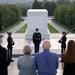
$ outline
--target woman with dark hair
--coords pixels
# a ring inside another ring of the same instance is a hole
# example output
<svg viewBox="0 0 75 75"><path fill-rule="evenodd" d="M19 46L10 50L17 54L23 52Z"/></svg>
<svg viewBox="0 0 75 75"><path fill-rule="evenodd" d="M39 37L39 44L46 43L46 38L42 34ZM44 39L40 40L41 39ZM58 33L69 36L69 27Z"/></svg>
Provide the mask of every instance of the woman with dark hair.
<svg viewBox="0 0 75 75"><path fill-rule="evenodd" d="M63 74L64 75L75 75L75 41L71 40L69 40L67 47L67 49L65 53L63 53L61 63L62 61Z"/></svg>

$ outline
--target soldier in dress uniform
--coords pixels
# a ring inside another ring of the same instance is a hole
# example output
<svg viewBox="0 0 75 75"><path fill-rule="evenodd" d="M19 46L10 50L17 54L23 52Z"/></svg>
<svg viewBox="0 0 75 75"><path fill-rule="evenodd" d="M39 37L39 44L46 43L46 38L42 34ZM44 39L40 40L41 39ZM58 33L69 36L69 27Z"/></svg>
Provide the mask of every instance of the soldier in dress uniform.
<svg viewBox="0 0 75 75"><path fill-rule="evenodd" d="M66 35L70 32L62 32L62 36L60 40L59 39L59 43L61 43L61 57L62 55L65 51L66 47L66 42L67 38Z"/></svg>
<svg viewBox="0 0 75 75"><path fill-rule="evenodd" d="M39 48L41 41L41 33L37 31L40 29L36 28L36 32L33 33L33 41L34 45L35 53L39 52Z"/></svg>
<svg viewBox="0 0 75 75"><path fill-rule="evenodd" d="M2 39L3 35L1 33L0 35L0 75L8 75L8 67L10 63L9 59L7 57L7 52L6 48L2 47L2 45L1 45L3 41Z"/></svg>
<svg viewBox="0 0 75 75"><path fill-rule="evenodd" d="M7 40L7 44L8 42L7 46L10 57L10 61L13 62L15 60L12 60L12 51L14 43L12 36L12 33L11 32L7 32L8 35Z"/></svg>

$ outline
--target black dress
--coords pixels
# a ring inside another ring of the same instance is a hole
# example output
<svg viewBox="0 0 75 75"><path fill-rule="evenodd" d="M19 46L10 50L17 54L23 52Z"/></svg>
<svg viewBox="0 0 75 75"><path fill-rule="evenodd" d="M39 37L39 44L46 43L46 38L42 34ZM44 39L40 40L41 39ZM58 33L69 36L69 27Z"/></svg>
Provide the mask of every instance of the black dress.
<svg viewBox="0 0 75 75"><path fill-rule="evenodd" d="M64 63L64 66L63 75L75 75L75 63Z"/></svg>

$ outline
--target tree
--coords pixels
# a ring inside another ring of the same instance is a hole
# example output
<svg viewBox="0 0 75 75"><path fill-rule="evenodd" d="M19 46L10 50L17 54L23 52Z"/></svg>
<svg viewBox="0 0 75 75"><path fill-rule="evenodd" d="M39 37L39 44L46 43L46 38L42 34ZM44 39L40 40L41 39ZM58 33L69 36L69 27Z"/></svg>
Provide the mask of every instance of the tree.
<svg viewBox="0 0 75 75"><path fill-rule="evenodd" d="M58 0L56 1L57 5L68 4L72 3L69 1L71 0Z"/></svg>
<svg viewBox="0 0 75 75"><path fill-rule="evenodd" d="M48 15L51 16L53 16L53 12L54 12L56 7L57 7L56 3L53 1L46 1L44 4L45 9L49 10L48 11Z"/></svg>

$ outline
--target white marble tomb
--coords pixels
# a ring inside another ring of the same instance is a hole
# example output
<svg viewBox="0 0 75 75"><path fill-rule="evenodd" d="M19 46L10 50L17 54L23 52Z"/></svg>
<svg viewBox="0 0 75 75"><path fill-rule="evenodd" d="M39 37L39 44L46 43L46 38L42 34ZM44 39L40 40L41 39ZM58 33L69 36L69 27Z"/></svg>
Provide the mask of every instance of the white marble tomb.
<svg viewBox="0 0 75 75"><path fill-rule="evenodd" d="M42 40L45 39L50 39L50 34L47 27L49 25L47 25L48 11L45 9L29 9L27 12L27 13L28 27L26 32L25 33L25 39L28 40L32 40L33 33L35 32L35 28L39 28L39 31L42 35Z"/></svg>

